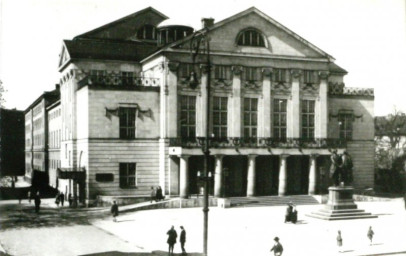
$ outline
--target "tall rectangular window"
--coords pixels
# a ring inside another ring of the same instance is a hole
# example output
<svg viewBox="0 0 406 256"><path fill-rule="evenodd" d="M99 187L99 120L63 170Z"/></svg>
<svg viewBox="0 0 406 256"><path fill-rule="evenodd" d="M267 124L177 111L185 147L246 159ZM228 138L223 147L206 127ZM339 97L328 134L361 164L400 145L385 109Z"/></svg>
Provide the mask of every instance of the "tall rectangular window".
<svg viewBox="0 0 406 256"><path fill-rule="evenodd" d="M302 128L301 132L302 134L302 138L307 139L313 139L314 137L315 123L315 101L313 100L302 100L301 116L302 120Z"/></svg>
<svg viewBox="0 0 406 256"><path fill-rule="evenodd" d="M287 82L287 70L285 69L274 69L273 72L273 81L277 83L282 83Z"/></svg>
<svg viewBox="0 0 406 256"><path fill-rule="evenodd" d="M274 99L273 102L273 119L272 117L273 123L273 137L275 138L282 139L286 139L287 123L287 100L285 99Z"/></svg>
<svg viewBox="0 0 406 256"><path fill-rule="evenodd" d="M135 128L136 112L136 108L124 108L120 107L119 110L119 123L120 135L119 135L121 139L134 139L135 137Z"/></svg>
<svg viewBox="0 0 406 256"><path fill-rule="evenodd" d="M214 77L215 79L230 80L231 78L231 67L227 66L219 65L215 65L214 68Z"/></svg>
<svg viewBox="0 0 406 256"><path fill-rule="evenodd" d="M227 108L228 98L226 97L214 97L213 100L213 132L216 138L226 138L227 136Z"/></svg>
<svg viewBox="0 0 406 256"><path fill-rule="evenodd" d="M181 96L181 110L180 117L181 137L184 138L192 138L196 137L196 97L194 96Z"/></svg>
<svg viewBox="0 0 406 256"><path fill-rule="evenodd" d="M119 172L120 188L135 188L136 186L136 164L134 163L120 163L119 166Z"/></svg>
<svg viewBox="0 0 406 256"><path fill-rule="evenodd" d="M258 107L258 99L256 98L244 98L244 137L247 138L253 137L257 137L257 127Z"/></svg>
<svg viewBox="0 0 406 256"><path fill-rule="evenodd" d="M90 70L90 76L92 81L95 82L103 83L105 79L106 75L106 71L104 70Z"/></svg>
<svg viewBox="0 0 406 256"><path fill-rule="evenodd" d="M317 77L315 72L313 71L305 70L304 73L304 83L307 84L313 84L317 82Z"/></svg>
<svg viewBox="0 0 406 256"><path fill-rule="evenodd" d="M339 123L340 133L340 138L343 139L352 139L352 128L353 114L351 113L339 113L338 119Z"/></svg>
<svg viewBox="0 0 406 256"><path fill-rule="evenodd" d="M245 69L244 67L243 80L250 81L256 81L260 80L261 77L260 68L252 67L246 67Z"/></svg>

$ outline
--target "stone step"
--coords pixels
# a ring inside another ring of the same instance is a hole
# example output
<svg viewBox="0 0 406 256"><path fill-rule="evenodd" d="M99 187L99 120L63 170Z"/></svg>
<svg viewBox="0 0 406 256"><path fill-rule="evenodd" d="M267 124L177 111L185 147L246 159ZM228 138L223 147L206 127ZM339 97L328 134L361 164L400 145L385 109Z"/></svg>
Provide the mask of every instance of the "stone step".
<svg viewBox="0 0 406 256"><path fill-rule="evenodd" d="M365 210L359 209L349 209L335 210L321 209L317 211L320 212L331 214L335 214L350 213L360 213L365 212Z"/></svg>
<svg viewBox="0 0 406 256"><path fill-rule="evenodd" d="M269 206L278 206L285 205L291 202L296 205L307 205L320 204L317 200L311 196L305 195L297 195L295 196L282 196L284 197L276 196L251 197L231 197L230 200L231 207L248 207Z"/></svg>
<svg viewBox="0 0 406 256"><path fill-rule="evenodd" d="M364 216L371 215L371 213L363 212L356 212L336 213L332 213L317 211L319 212L312 212L311 214L319 216L326 216L335 217L358 216Z"/></svg>
<svg viewBox="0 0 406 256"><path fill-rule="evenodd" d="M306 216L315 218L319 219L328 220L344 220L359 219L376 218L379 216L368 214L370 215L360 215L342 216L328 216L316 215L312 213L313 214L306 214Z"/></svg>

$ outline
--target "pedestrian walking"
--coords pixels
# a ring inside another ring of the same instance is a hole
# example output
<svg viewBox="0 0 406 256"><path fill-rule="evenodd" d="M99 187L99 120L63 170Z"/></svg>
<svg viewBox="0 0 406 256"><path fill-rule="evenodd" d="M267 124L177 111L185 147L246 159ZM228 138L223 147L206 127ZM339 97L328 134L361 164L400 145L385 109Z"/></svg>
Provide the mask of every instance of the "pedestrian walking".
<svg viewBox="0 0 406 256"><path fill-rule="evenodd" d="M40 198L40 194L38 191L37 194L36 194L34 199L35 207L35 212L38 213L39 213L40 209L41 200Z"/></svg>
<svg viewBox="0 0 406 256"><path fill-rule="evenodd" d="M59 197L60 197L60 201L62 208L64 206L65 196L63 192L60 192Z"/></svg>
<svg viewBox="0 0 406 256"><path fill-rule="evenodd" d="M156 201L156 191L154 187L152 185L151 187L151 195L150 193L151 199L151 203L154 201Z"/></svg>
<svg viewBox="0 0 406 256"><path fill-rule="evenodd" d="M279 241L279 239L280 238L276 237L274 239L275 242L274 245L271 249L270 252L274 251L274 255L277 256L281 256L283 252L283 247Z"/></svg>
<svg viewBox="0 0 406 256"><path fill-rule="evenodd" d="M28 202L31 203L31 191L29 190L27 194Z"/></svg>
<svg viewBox="0 0 406 256"><path fill-rule="evenodd" d="M342 252L342 248L341 250L343 244L343 240L341 235L341 231L339 229L338 232L336 239L337 241L337 245L339 249L340 254Z"/></svg>
<svg viewBox="0 0 406 256"><path fill-rule="evenodd" d="M113 221L116 222L117 222L116 218L119 214L118 204L117 206L116 202L115 200L111 208L111 212L113 217Z"/></svg>
<svg viewBox="0 0 406 256"><path fill-rule="evenodd" d="M186 251L184 247L186 242L186 232L183 226L180 226L181 230L180 236L180 240L182 252L182 254L186 254Z"/></svg>
<svg viewBox="0 0 406 256"><path fill-rule="evenodd" d="M156 197L157 201L159 201L163 199L163 194L162 189L159 185L156 191Z"/></svg>
<svg viewBox="0 0 406 256"><path fill-rule="evenodd" d="M57 206L58 208L59 206L60 200L60 196L59 192L58 192L55 198L55 203Z"/></svg>
<svg viewBox="0 0 406 256"><path fill-rule="evenodd" d="M68 194L68 199L69 207L72 207L73 202L73 198L71 193Z"/></svg>
<svg viewBox="0 0 406 256"><path fill-rule="evenodd" d="M374 231L373 231L371 226L370 226L367 233L367 236L370 242L370 245L372 245L373 235L374 237Z"/></svg>
<svg viewBox="0 0 406 256"><path fill-rule="evenodd" d="M168 237L167 242L169 246L168 251L168 255L173 255L173 253L174 245L176 244L177 234L176 229L175 231L174 226L172 226L170 230L167 233Z"/></svg>

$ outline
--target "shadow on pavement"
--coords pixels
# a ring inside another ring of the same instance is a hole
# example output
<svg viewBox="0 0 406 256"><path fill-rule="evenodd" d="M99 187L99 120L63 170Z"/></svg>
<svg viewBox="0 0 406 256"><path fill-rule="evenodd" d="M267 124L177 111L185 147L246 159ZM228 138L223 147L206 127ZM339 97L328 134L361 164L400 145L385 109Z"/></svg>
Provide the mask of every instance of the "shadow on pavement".
<svg viewBox="0 0 406 256"><path fill-rule="evenodd" d="M111 256L109 255L116 256L149 256L154 255L161 256L168 255L168 252L164 251L153 251L149 253L145 252L126 252L112 251L108 251L110 252L105 252L89 254L79 255L82 256ZM195 253L194 252L185 254L179 253L175 253L172 255L177 256L185 255L192 256L202 256L205 254L201 253Z"/></svg>
<svg viewBox="0 0 406 256"><path fill-rule="evenodd" d="M24 228L56 227L64 226L85 225L90 225L89 220L96 218L101 218L109 216L109 212L93 212L70 208L41 208L39 213L36 213L33 205L17 206L15 208L7 207L0 207L0 225L2 230Z"/></svg>

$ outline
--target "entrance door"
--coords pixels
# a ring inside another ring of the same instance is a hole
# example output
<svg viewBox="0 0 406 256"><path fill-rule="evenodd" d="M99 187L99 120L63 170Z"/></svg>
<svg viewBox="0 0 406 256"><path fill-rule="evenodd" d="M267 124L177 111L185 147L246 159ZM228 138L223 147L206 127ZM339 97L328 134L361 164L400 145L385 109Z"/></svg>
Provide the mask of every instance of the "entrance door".
<svg viewBox="0 0 406 256"><path fill-rule="evenodd" d="M247 186L247 156L226 156L223 158L224 186L224 192L226 197L239 196L246 196Z"/></svg>
<svg viewBox="0 0 406 256"><path fill-rule="evenodd" d="M287 193L292 195L297 194L308 194L309 176L309 156L289 156L287 159Z"/></svg>
<svg viewBox="0 0 406 256"><path fill-rule="evenodd" d="M278 191L279 166L279 156L258 156L256 159L256 195L260 196L273 195L277 195Z"/></svg>

